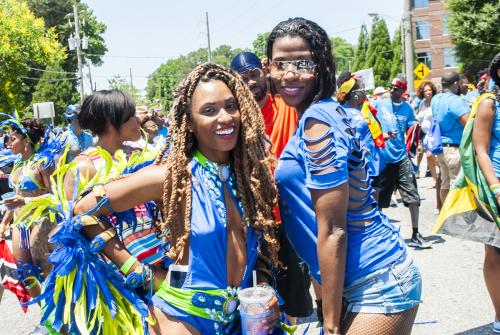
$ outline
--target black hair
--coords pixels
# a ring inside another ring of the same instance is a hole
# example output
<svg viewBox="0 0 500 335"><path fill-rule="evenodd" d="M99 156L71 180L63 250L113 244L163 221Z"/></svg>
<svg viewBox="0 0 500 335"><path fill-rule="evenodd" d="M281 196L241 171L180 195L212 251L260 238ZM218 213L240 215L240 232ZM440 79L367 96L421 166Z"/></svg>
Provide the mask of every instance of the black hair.
<svg viewBox="0 0 500 335"><path fill-rule="evenodd" d="M28 138L31 144L34 145L40 142L40 141L44 135L45 131L44 127L37 119L31 118L27 118L20 121L20 122L27 132L28 133L24 134L16 127L12 127L12 130Z"/></svg>
<svg viewBox="0 0 500 335"><path fill-rule="evenodd" d="M494 86L492 90L492 93L496 95L497 100L500 100L500 79L498 75L498 70L500 67L500 53L497 53L490 63L489 72L489 73L491 80L493 80L495 85Z"/></svg>
<svg viewBox="0 0 500 335"><path fill-rule="evenodd" d="M500 66L500 53L499 53L495 55L490 64L489 71L490 78L495 82L495 85L500 87L500 79L497 72Z"/></svg>
<svg viewBox="0 0 500 335"><path fill-rule="evenodd" d="M340 88L342 84L351 78L352 78L352 73L348 71L347 71L340 74L337 79L337 88ZM344 101L339 101L339 104L343 105L344 104L353 97L351 93L352 91L360 88L359 81L359 80L355 78L355 83L352 88L351 91L346 94L343 100Z"/></svg>
<svg viewBox="0 0 500 335"><path fill-rule="evenodd" d="M299 17L280 22L272 31L268 39L266 49L266 54L269 60L272 61L272 51L273 45L276 39L284 36L299 37L305 40L309 44L311 51L313 60L316 64L316 83L315 94L311 101L313 103L321 99L328 98L332 96L335 91L336 78L335 77L336 68L332 53L330 40L324 29L314 22L300 17Z"/></svg>
<svg viewBox="0 0 500 335"><path fill-rule="evenodd" d="M136 109L134 100L128 93L118 90L103 90L94 92L92 95L86 97L83 102L80 113L78 115L78 120L81 128L90 130L95 134L99 135L104 132L107 124L110 123L118 132L122 125L135 115L135 111Z"/></svg>

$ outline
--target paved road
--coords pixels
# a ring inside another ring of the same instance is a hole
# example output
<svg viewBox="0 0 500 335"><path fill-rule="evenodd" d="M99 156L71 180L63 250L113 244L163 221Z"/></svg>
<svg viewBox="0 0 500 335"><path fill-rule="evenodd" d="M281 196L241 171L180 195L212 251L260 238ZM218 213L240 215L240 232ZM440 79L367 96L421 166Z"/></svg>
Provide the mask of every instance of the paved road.
<svg viewBox="0 0 500 335"><path fill-rule="evenodd" d="M423 275L423 302L420 307L412 335L480 335L493 334L490 330L494 314L484 283L482 275L482 264L484 255L483 246L477 243L469 242L446 236L430 236L436 218L434 211L434 190L429 188L431 184L431 178L419 179L419 187L423 198L420 219L421 231L433 245L433 249L423 250L410 250ZM6 292L0 305L0 335L6 335L29 334L34 328L39 317L39 308L35 306L24 316L10 292ZM400 203L398 207L389 209L385 212L391 219L400 224L403 235L408 238L411 234L409 211ZM302 324L297 333L301 335L305 327L309 326L309 334L319 334L319 330L316 326L316 322ZM309 321L314 318L300 321Z"/></svg>

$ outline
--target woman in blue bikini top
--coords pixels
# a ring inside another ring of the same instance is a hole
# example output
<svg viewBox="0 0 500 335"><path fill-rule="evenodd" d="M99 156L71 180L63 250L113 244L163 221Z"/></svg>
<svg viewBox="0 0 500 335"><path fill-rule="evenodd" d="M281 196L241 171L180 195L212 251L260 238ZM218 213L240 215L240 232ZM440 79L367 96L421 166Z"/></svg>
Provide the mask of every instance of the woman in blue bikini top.
<svg viewBox="0 0 500 335"><path fill-rule="evenodd" d="M175 264L188 266L185 278L177 285L165 281L165 271L156 270L150 282L155 292L153 315L157 323L149 328L151 332L157 334L239 334L235 322L235 288L251 286L259 245L265 243L270 252L273 263L278 264L277 253L279 246L274 234L275 225L273 209L278 197L270 170L271 157L265 134L265 127L257 104L248 88L234 72L222 66L207 63L199 66L191 72L174 93L173 122L169 130L170 140L155 164L122 179L106 184L103 189L113 211L121 211L152 199L161 205L163 221L159 227L159 233L167 239L170 245L167 254ZM141 263L127 264L127 256L120 253L116 240L112 238L102 250L118 266L126 264L126 276L141 267ZM97 206L96 196L89 194L76 205L75 214L86 213ZM90 238L101 232L98 224L85 229ZM109 210L103 206L92 215L107 214ZM273 298L272 308L277 312L277 304Z"/></svg>

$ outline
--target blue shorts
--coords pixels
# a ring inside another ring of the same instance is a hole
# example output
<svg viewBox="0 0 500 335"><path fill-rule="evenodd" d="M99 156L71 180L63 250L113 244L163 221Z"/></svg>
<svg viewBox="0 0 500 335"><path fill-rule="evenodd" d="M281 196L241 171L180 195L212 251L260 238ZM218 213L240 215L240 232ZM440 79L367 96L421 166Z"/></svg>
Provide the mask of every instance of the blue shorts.
<svg viewBox="0 0 500 335"><path fill-rule="evenodd" d="M409 255L405 252L402 256L392 263L383 268L357 279L348 285L344 287L343 296L347 303L347 312L360 313L367 313L390 314L399 313L417 306L421 302L422 282L420 272Z"/></svg>

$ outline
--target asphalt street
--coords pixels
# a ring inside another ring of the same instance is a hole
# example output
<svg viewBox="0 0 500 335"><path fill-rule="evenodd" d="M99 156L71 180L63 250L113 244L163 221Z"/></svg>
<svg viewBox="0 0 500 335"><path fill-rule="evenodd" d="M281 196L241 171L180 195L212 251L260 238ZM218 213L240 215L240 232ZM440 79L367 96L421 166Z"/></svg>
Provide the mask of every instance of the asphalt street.
<svg viewBox="0 0 500 335"><path fill-rule="evenodd" d="M482 268L484 253L484 248L481 244L457 239L452 237L431 235L432 228L437 217L434 213L435 204L434 191L431 178L420 178L418 182L422 200L420 215L420 231L432 245L432 249L410 251L421 271L423 278L423 302L420 306L413 330L412 335L447 335L451 334L464 335L480 335L493 334L491 330L491 323L494 317L494 312L485 287L482 274ZM6 291L0 304L0 335L30 334L36 326L40 314L38 306L32 306L27 314L23 314L13 295ZM408 239L411 234L411 228L409 211L399 202L397 206L384 211L395 223L400 225L403 236ZM320 334L314 315L310 318L298 320L301 324L296 334L302 335L305 329L309 330L307 334Z"/></svg>

